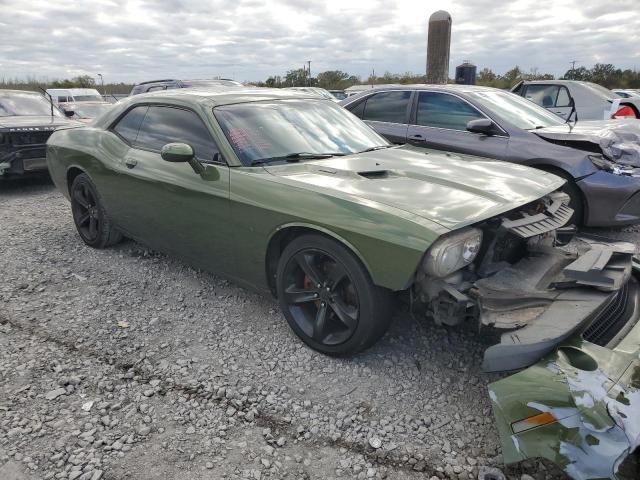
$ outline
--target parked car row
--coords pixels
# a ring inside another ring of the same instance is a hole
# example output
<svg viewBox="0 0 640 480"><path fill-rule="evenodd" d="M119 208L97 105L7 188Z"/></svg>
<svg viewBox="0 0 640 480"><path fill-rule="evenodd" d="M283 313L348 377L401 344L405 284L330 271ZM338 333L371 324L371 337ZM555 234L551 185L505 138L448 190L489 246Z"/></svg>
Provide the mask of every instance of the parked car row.
<svg viewBox="0 0 640 480"><path fill-rule="evenodd" d="M274 294L292 331L311 348L328 355L353 355L373 345L386 331L395 310L406 303L412 312L445 327L470 327L488 340L482 367L487 371L521 371L489 386L506 463L544 456L575 478L594 478L590 465L597 464L597 478L621 478L640 439L634 435L640 398L637 376L640 367L640 267L633 245L581 233L576 226L618 226L640 222L640 122L635 119L585 121L566 120L516 93L474 86L399 85L368 89L337 104L327 94L313 90L248 88L219 85L168 88L122 99L85 126L66 117L40 94L20 93L38 106L20 110L11 91L0 105L0 115L18 124L21 111L38 112L40 122L48 122L46 160L53 182L71 204L71 214L80 239L92 248L105 248L129 237L258 291ZM28 150L39 159L44 145L19 150L13 130L0 142L14 151L0 158L0 164L23 169Z"/></svg>

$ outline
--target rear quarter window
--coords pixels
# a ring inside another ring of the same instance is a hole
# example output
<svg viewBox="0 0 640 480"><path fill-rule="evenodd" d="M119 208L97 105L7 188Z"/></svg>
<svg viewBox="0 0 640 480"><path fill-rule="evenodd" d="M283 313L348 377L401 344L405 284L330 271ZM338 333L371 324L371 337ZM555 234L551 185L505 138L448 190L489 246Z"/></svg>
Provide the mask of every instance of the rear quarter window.
<svg viewBox="0 0 640 480"><path fill-rule="evenodd" d="M147 106L138 106L130 110L111 128L128 143L133 145L136 140L140 126L147 112L148 108Z"/></svg>

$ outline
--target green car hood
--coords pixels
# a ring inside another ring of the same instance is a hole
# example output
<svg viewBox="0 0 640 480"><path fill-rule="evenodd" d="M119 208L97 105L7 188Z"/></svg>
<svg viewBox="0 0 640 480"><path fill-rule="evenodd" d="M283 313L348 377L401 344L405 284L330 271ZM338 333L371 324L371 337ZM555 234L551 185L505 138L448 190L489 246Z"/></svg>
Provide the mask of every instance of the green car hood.
<svg viewBox="0 0 640 480"><path fill-rule="evenodd" d="M403 210L453 230L511 210L537 199L559 188L565 181L554 175L527 167L478 157L461 156L445 153L420 153L402 148L391 148L365 153L327 159L266 166L267 171L291 185L341 196L354 196Z"/></svg>

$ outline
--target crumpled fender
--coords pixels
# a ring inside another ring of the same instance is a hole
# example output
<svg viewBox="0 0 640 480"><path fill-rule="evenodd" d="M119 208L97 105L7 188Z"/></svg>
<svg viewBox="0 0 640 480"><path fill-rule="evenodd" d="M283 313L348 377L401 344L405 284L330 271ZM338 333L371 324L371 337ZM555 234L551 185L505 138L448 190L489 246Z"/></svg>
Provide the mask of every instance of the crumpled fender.
<svg viewBox="0 0 640 480"><path fill-rule="evenodd" d="M555 463L573 479L584 480L607 479L640 479L640 467L633 458L628 458L640 445L640 323L638 323L615 351L576 338L564 344L530 368L489 385L489 393L502 445L504 461L508 464L531 458L545 458ZM522 421L543 413L552 414L537 418L549 419L537 425L526 423L524 429Z"/></svg>
<svg viewBox="0 0 640 480"><path fill-rule="evenodd" d="M635 119L619 119L615 120L595 121L583 121L570 128L566 125L554 126L536 130L532 133L553 142L559 142L571 146L571 142L575 142L576 148L580 148L580 144L591 143L598 147L608 159L617 163L634 167L640 167L640 123Z"/></svg>

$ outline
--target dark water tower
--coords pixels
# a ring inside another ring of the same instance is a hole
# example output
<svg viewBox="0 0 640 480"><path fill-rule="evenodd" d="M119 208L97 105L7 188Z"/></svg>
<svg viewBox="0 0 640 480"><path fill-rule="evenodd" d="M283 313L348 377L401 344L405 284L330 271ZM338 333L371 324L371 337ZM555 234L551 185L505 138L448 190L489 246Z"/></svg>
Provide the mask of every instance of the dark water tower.
<svg viewBox="0 0 640 480"><path fill-rule="evenodd" d="M472 64L466 59L462 64L456 67L455 83L458 84L471 85L475 85L476 81L476 66Z"/></svg>
<svg viewBox="0 0 640 480"><path fill-rule="evenodd" d="M434 84L443 84L447 83L448 78L450 47L452 18L449 13L441 10L434 13L430 16L428 26L427 53L427 62L426 69L427 83Z"/></svg>

